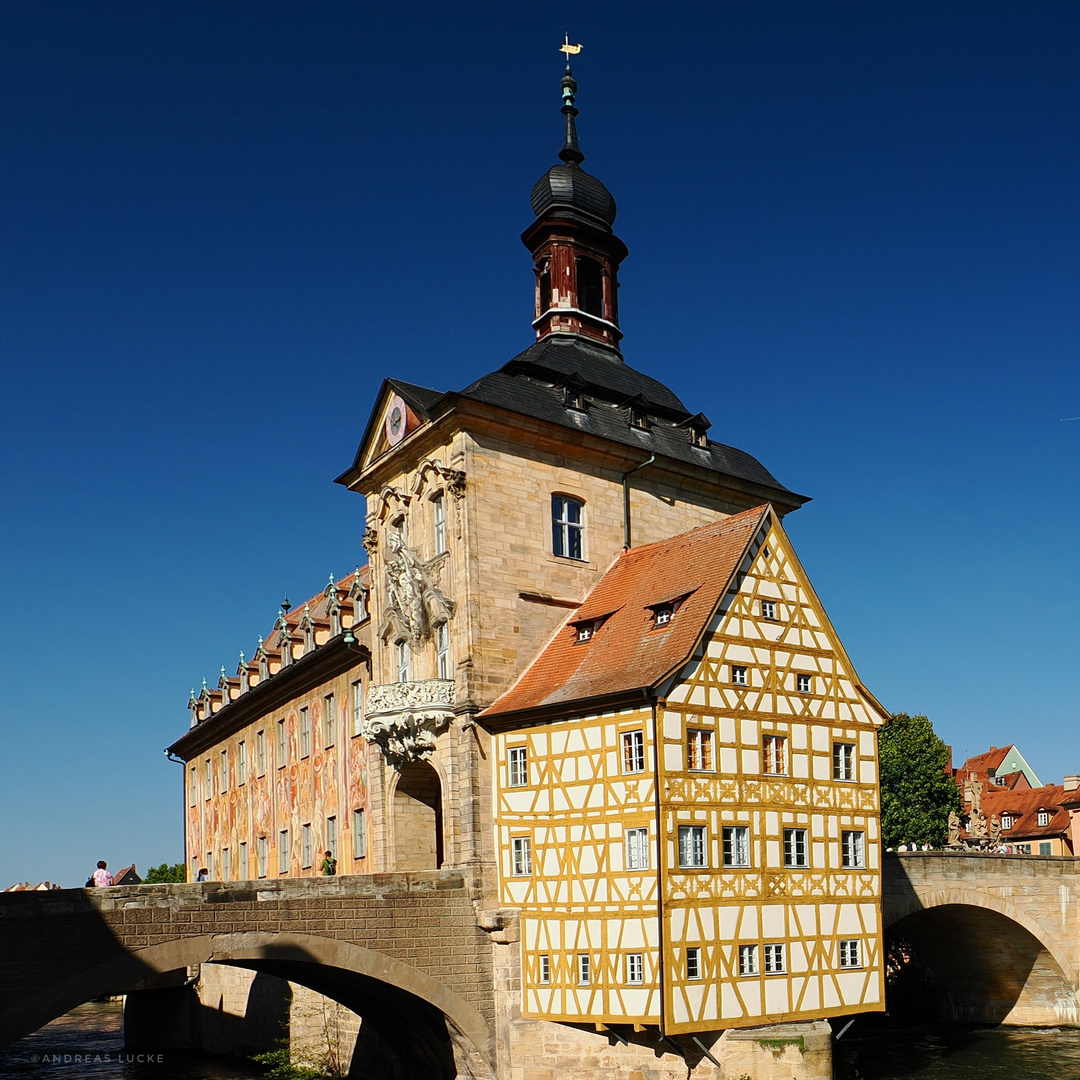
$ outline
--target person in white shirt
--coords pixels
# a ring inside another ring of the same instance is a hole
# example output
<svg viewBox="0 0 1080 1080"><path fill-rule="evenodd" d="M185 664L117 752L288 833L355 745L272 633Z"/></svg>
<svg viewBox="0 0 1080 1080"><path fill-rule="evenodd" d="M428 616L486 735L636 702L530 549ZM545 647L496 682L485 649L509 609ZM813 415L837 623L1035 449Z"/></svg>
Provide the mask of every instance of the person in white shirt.
<svg viewBox="0 0 1080 1080"><path fill-rule="evenodd" d="M103 860L98 860L97 867L92 876L93 883L95 887L107 887L113 885L113 878L107 869L107 863Z"/></svg>

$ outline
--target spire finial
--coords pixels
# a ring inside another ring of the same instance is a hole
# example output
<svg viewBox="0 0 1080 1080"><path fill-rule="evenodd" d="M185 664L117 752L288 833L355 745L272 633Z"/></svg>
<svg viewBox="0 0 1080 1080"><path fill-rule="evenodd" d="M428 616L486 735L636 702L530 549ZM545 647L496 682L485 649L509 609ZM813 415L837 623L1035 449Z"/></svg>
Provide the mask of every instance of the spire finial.
<svg viewBox="0 0 1080 1080"><path fill-rule="evenodd" d="M566 66L564 75L561 81L561 88L563 103L561 110L565 117L564 145L558 156L563 161L569 164L580 164L586 158L579 148L576 126L577 109L575 103L577 84L573 77L570 64L570 56L579 54L584 46L580 44L570 44L568 34L564 34L564 43L558 50L566 54Z"/></svg>

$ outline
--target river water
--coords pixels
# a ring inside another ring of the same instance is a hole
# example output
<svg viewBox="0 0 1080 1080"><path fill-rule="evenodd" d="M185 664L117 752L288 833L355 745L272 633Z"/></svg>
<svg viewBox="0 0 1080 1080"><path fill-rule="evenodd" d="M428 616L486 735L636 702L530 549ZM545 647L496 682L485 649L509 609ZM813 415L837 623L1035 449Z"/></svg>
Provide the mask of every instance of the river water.
<svg viewBox="0 0 1080 1080"><path fill-rule="evenodd" d="M882 1029L858 1034L858 1024L833 1047L836 1080L1080 1080L1080 1030L1059 1028L1040 1029L930 1026L901 1030ZM0 1078L28 1080L222 1080L249 1080L264 1075L261 1069L239 1059L172 1051L141 1055L123 1050L122 1009L118 1002L85 1004L0 1053Z"/></svg>

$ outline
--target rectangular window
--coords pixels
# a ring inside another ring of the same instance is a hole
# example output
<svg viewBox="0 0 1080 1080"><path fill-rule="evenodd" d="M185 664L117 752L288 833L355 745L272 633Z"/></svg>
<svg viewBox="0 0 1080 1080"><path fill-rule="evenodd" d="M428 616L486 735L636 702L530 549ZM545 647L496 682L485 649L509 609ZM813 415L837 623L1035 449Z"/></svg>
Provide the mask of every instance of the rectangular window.
<svg viewBox="0 0 1080 1080"><path fill-rule="evenodd" d="M626 856L626 869L640 871L649 869L649 836L647 827L627 829L625 834Z"/></svg>
<svg viewBox="0 0 1080 1080"><path fill-rule="evenodd" d="M330 851L333 858L336 860L338 856L338 845L336 816L331 816L326 819L326 832L325 836L326 850Z"/></svg>
<svg viewBox="0 0 1080 1080"><path fill-rule="evenodd" d="M591 979L590 960L589 954L578 954L577 959L577 980L580 985L588 985Z"/></svg>
<svg viewBox="0 0 1080 1080"><path fill-rule="evenodd" d="M700 947L689 947L686 951L686 978L689 980L696 980L701 978L700 951Z"/></svg>
<svg viewBox="0 0 1080 1080"><path fill-rule="evenodd" d="M247 751L246 742L240 741L237 747L237 785L245 785L247 778Z"/></svg>
<svg viewBox="0 0 1080 1080"><path fill-rule="evenodd" d="M323 748L333 747L335 741L336 711L335 698L333 694L325 695L324 701L323 722Z"/></svg>
<svg viewBox="0 0 1080 1080"><path fill-rule="evenodd" d="M189 771L189 804L192 808L197 805L199 790L199 784L198 771L196 766L192 766Z"/></svg>
<svg viewBox="0 0 1080 1080"><path fill-rule="evenodd" d="M526 746L510 747L508 752L509 764L509 786L514 787L527 786L529 782L527 751Z"/></svg>
<svg viewBox="0 0 1080 1080"><path fill-rule="evenodd" d="M834 743L833 750L833 773L836 780L850 781L855 779L855 745L846 743Z"/></svg>
<svg viewBox="0 0 1080 1080"><path fill-rule="evenodd" d="M786 748L786 737L777 735L766 735L763 739L763 761L765 773L781 775L786 775L788 771Z"/></svg>
<svg viewBox="0 0 1080 1080"><path fill-rule="evenodd" d="M205 800L208 801L214 796L214 775L213 762L208 759L204 763L204 790Z"/></svg>
<svg viewBox="0 0 1080 1080"><path fill-rule="evenodd" d="M1038 826L1048 826L1050 816L1048 811L1043 810L1038 812Z"/></svg>
<svg viewBox="0 0 1080 1080"><path fill-rule="evenodd" d="M257 837L257 870L259 879L267 877L268 850L268 842L266 837Z"/></svg>
<svg viewBox="0 0 1080 1080"><path fill-rule="evenodd" d="M812 693L812 676L805 673L797 673L797 691L800 693Z"/></svg>
<svg viewBox="0 0 1080 1080"><path fill-rule="evenodd" d="M707 866L707 838L705 826L691 825L678 827L678 837L679 867L684 868L702 868Z"/></svg>
<svg viewBox="0 0 1080 1080"><path fill-rule="evenodd" d="M451 679L451 674L449 648L449 633L448 624L444 622L435 628L435 639L437 667L437 678L442 679Z"/></svg>
<svg viewBox="0 0 1080 1080"><path fill-rule="evenodd" d="M643 954L639 953L631 953L626 955L626 981L628 985L640 985L644 983L644 975Z"/></svg>
<svg viewBox="0 0 1080 1080"><path fill-rule="evenodd" d="M784 866L795 868L804 868L809 865L808 850L808 830L800 828L785 828L783 832L784 836Z"/></svg>
<svg viewBox="0 0 1080 1080"><path fill-rule="evenodd" d="M722 831L723 843L723 862L725 867L745 868L750 866L749 826L725 826Z"/></svg>
<svg viewBox="0 0 1080 1080"><path fill-rule="evenodd" d="M308 707L301 707L299 721L300 725L300 733L299 737L300 745L300 756L302 759L310 756L311 750L311 728L310 715Z"/></svg>
<svg viewBox="0 0 1080 1080"><path fill-rule="evenodd" d="M753 976L759 974L758 961L758 946L755 944L751 945L739 945L739 976Z"/></svg>
<svg viewBox="0 0 1080 1080"><path fill-rule="evenodd" d="M313 838L311 824L307 823L302 825L302 867L306 869L311 867L313 862Z"/></svg>
<svg viewBox="0 0 1080 1080"><path fill-rule="evenodd" d="M622 772L627 773L643 772L645 768L645 761L643 731L622 732Z"/></svg>
<svg viewBox="0 0 1080 1080"><path fill-rule="evenodd" d="M860 942L856 939L850 939L848 940L840 940L838 944L839 950L839 968L857 968L861 966L860 961Z"/></svg>
<svg viewBox="0 0 1080 1080"><path fill-rule="evenodd" d="M365 812L363 808L354 810L352 815L353 843L353 855L355 859L365 858L367 853L366 820Z"/></svg>
<svg viewBox="0 0 1080 1080"><path fill-rule="evenodd" d="M688 728L687 733L687 768L691 771L713 771L712 732L708 730Z"/></svg>
<svg viewBox="0 0 1080 1080"><path fill-rule="evenodd" d="M530 876L532 872L531 841L530 837L513 837L512 842L512 876Z"/></svg>
<svg viewBox="0 0 1080 1080"><path fill-rule="evenodd" d="M765 944L763 948L764 974L779 974L786 972L785 953L785 945L781 943Z"/></svg>
<svg viewBox="0 0 1080 1080"><path fill-rule="evenodd" d="M1050 856L1052 853L1052 842L1039 842L1039 855L1044 856Z"/></svg>
<svg viewBox="0 0 1080 1080"><path fill-rule="evenodd" d="M256 767L257 775L261 776L265 775L266 769L266 744L265 733L262 729L256 732Z"/></svg>
<svg viewBox="0 0 1080 1080"><path fill-rule="evenodd" d="M395 660L397 676L397 682L402 683L407 683L410 679L410 648L408 642L398 642L395 647Z"/></svg>
<svg viewBox="0 0 1080 1080"><path fill-rule="evenodd" d="M574 559L583 559L583 502L568 496L552 495L552 506L553 554Z"/></svg>
<svg viewBox="0 0 1080 1080"><path fill-rule="evenodd" d="M283 768L286 764L286 722L283 718L277 721L276 732L276 762L278 768Z"/></svg>
<svg viewBox="0 0 1080 1080"><path fill-rule="evenodd" d="M246 880L249 872L248 863L247 842L242 842L239 846L239 864L238 869L240 876L240 880Z"/></svg>
<svg viewBox="0 0 1080 1080"><path fill-rule="evenodd" d="M230 852L228 848L222 848L222 880L227 881L231 880L231 865Z"/></svg>
<svg viewBox="0 0 1080 1080"><path fill-rule="evenodd" d="M278 873L281 875L288 874L290 867L289 834L288 830L283 830L279 832L278 855Z"/></svg>
<svg viewBox="0 0 1080 1080"><path fill-rule="evenodd" d="M192 860L192 867L189 879L192 882L196 882L199 868L199 860L196 858Z"/></svg>
<svg viewBox="0 0 1080 1080"><path fill-rule="evenodd" d="M733 685L745 686L748 685L748 669L746 666L732 665L731 670L731 681Z"/></svg>
<svg viewBox="0 0 1080 1080"><path fill-rule="evenodd" d="M229 781L229 773L228 748L221 749L221 790L223 794L228 791Z"/></svg>
<svg viewBox="0 0 1080 1080"><path fill-rule="evenodd" d="M1012 816L1008 814L1002 814L1000 820L1001 828L1004 830L1008 830L1012 828L1013 822Z"/></svg>
<svg viewBox="0 0 1080 1080"><path fill-rule="evenodd" d="M546 954L539 955L539 980L540 984L550 984L550 957Z"/></svg>
<svg viewBox="0 0 1080 1080"><path fill-rule="evenodd" d="M444 494L440 491L432 499L433 530L434 554L439 555L447 550L446 512Z"/></svg>
<svg viewBox="0 0 1080 1080"><path fill-rule="evenodd" d="M204 866L207 871L208 879L214 879L213 868L213 852L207 852Z"/></svg>
<svg viewBox="0 0 1080 1080"><path fill-rule="evenodd" d="M847 868L865 868L865 856L864 833L860 831L841 830L842 848L842 867Z"/></svg>
<svg viewBox="0 0 1080 1080"><path fill-rule="evenodd" d="M673 604L663 604L657 606L653 609L654 613L654 625L658 627L668 625L671 621L674 611Z"/></svg>
<svg viewBox="0 0 1080 1080"><path fill-rule="evenodd" d="M764 619L771 620L776 620L776 605L774 601L770 600L761 600L761 614Z"/></svg>
<svg viewBox="0 0 1080 1080"><path fill-rule="evenodd" d="M352 683L351 688L352 720L352 734L354 737L360 735L363 719L363 689L362 682L358 680Z"/></svg>

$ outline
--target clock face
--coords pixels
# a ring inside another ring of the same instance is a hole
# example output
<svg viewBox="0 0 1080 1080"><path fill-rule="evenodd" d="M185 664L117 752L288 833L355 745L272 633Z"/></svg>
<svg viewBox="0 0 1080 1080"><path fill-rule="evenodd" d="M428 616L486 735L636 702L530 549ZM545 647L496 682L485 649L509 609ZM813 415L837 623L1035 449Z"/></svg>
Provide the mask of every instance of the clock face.
<svg viewBox="0 0 1080 1080"><path fill-rule="evenodd" d="M386 415L385 426L385 434L390 445L396 445L403 437L405 433L406 407L400 396L396 395L390 400Z"/></svg>

